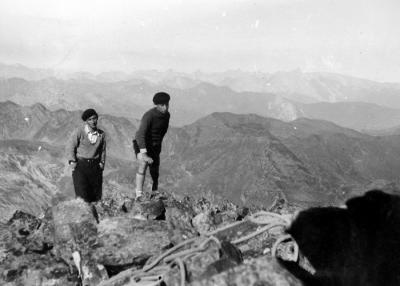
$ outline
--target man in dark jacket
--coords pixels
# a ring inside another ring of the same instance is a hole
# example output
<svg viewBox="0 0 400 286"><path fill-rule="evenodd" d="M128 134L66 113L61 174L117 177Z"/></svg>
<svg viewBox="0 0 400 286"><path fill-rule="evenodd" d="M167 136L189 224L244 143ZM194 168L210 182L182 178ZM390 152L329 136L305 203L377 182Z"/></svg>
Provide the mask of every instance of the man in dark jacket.
<svg viewBox="0 0 400 286"><path fill-rule="evenodd" d="M158 191L158 184L161 148L162 146L162 141L169 127L170 114L168 111L170 98L169 94L162 92L154 94L153 101L155 107L149 110L143 115L139 128L136 133L134 141L133 141L135 153L139 164L136 176L136 198L138 199L143 196L143 188L147 167L149 167L150 172L153 182L152 187L152 191Z"/></svg>
<svg viewBox="0 0 400 286"><path fill-rule="evenodd" d="M102 190L103 170L105 165L106 155L106 139L104 131L97 128L98 115L94 109L88 109L83 112L81 117L84 123L74 131L66 147L68 162L72 170L72 177L76 196L81 198L87 202L94 202L100 200L102 195Z"/></svg>

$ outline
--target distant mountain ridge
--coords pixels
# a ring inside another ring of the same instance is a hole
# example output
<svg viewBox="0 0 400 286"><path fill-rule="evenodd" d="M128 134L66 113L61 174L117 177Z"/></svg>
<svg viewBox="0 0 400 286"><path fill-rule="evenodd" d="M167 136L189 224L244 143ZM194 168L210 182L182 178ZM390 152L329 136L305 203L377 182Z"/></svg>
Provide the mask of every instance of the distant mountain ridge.
<svg viewBox="0 0 400 286"><path fill-rule="evenodd" d="M327 102L366 102L391 107L400 108L400 101L399 97L400 83L385 83L349 76L324 72L303 72L299 69L290 71L280 71L273 73L249 72L237 70L209 73L199 71L191 73L178 72L171 70L164 71L150 70L141 70L129 73L117 71L100 73L96 75L86 72L69 73L47 69L32 69L19 64L15 65L0 64L0 78L22 78L33 82L51 77L63 80L85 80L103 82L114 82L140 80L148 82L154 85L167 86L174 89L186 89L191 88L203 82L219 86L225 86L237 92L246 92L272 93L295 101L304 103Z"/></svg>
<svg viewBox="0 0 400 286"><path fill-rule="evenodd" d="M182 126L215 112L230 112L240 114L254 113L263 116L288 121L303 117L327 120L343 126L361 130L374 130L391 128L398 125L400 114L400 109L378 106L374 104L358 102L350 102L301 104L272 93L236 92L228 88L206 83L201 83L193 87L184 90L171 88L166 86L157 86L145 81L131 81L112 83L81 80L72 80L66 81L49 78L38 81L27 81L23 79L14 78L0 80L0 100L12 101L27 106L39 103L53 110L63 109L76 110L85 107L93 107L101 113L111 114L132 119L139 119L145 111L151 107L152 95L159 90L167 90L173 97L171 104L171 124L177 126Z"/></svg>
<svg viewBox="0 0 400 286"><path fill-rule="evenodd" d="M310 119L321 119L333 122L338 125L354 129L361 131L372 132L398 126L400 123L400 109L385 107L374 104L362 102L341 102L331 103L319 102L321 103L305 104L297 104L297 114Z"/></svg>
<svg viewBox="0 0 400 286"><path fill-rule="evenodd" d="M152 104L152 97L155 92L163 90L172 94L171 110L174 114L170 122L175 126L184 126L214 112L230 112L240 114L254 113L266 117L271 117L286 121L290 121L302 117L327 120L345 127L374 132L380 129L389 129L398 125L400 110L400 84L392 83L382 83L335 74L323 73L304 73L299 70L269 74L258 72L228 71L217 73L182 73L169 70L164 72L152 70L134 72L129 74L121 72L106 72L96 75L88 73L58 73L50 70L32 69L19 65L8 65L0 64L0 101L10 100L21 105L29 105L40 103L52 110L62 109L76 110L86 106L91 106L103 113L138 119Z"/></svg>

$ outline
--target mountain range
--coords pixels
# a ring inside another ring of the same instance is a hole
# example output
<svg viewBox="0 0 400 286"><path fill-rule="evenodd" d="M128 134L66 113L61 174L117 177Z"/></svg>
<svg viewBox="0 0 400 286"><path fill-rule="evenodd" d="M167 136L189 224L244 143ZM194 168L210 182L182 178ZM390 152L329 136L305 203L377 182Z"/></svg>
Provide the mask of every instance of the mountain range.
<svg viewBox="0 0 400 286"><path fill-rule="evenodd" d="M327 121L313 120L303 118L288 122L252 115L238 115L227 113L215 113L181 129L183 133L179 144L174 143L181 148L174 152L174 157L167 158L179 162L182 179L179 189L193 194L200 189L206 192L221 194L237 203L263 203L268 205L278 197L285 197L289 202L303 205L339 203L363 190L365 186L377 180L398 183L396 171L400 163L397 155L400 151L397 145L400 136L386 136L376 137L341 127ZM170 167L171 173L174 169Z"/></svg>
<svg viewBox="0 0 400 286"><path fill-rule="evenodd" d="M163 145L160 189L182 195L203 196L219 200L229 200L241 205L272 206L277 199L296 206L339 204L351 196L364 192L366 188L380 187L394 192L399 182L397 171L400 167L400 135L372 136L325 121L302 118L287 122L251 114L242 115L224 112L211 114L183 127L170 127ZM0 168L3 175L0 181L0 213L19 207L37 213L57 195L73 196L70 172L66 166L64 147L73 129L83 122L79 119L82 111L50 110L40 104L21 106L11 102L2 102L0 106ZM139 121L110 115L101 115L98 126L107 133L109 154L104 175L104 188L116 192L133 193L136 164L133 154L131 142Z"/></svg>
<svg viewBox="0 0 400 286"><path fill-rule="evenodd" d="M171 120L172 125L182 127L214 112L230 112L240 114L252 113L285 121L290 121L303 117L330 121L339 125L361 131L375 132L381 129L395 128L399 126L400 108L400 83L383 83L336 74L324 73L304 73L299 70L269 74L237 71L230 71L218 73L181 73L170 70L164 72L156 71L137 71L129 74L120 72L108 72L95 75L88 73L62 73L49 70L33 69L19 65L8 65L0 64L0 101L8 100L26 106L40 103L51 110L65 109L72 111L91 106L103 113L137 120L152 104L152 94L163 89L172 95L171 110L174 115Z"/></svg>

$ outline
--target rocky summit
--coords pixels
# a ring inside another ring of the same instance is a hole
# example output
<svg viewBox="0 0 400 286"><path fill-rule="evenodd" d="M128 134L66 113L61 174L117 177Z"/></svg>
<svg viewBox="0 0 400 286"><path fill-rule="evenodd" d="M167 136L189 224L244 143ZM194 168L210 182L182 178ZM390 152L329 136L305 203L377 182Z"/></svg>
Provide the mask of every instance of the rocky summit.
<svg viewBox="0 0 400 286"><path fill-rule="evenodd" d="M295 251L290 241L277 244L292 214L282 211L273 213L266 210L239 207L231 203L217 203L202 199L195 199L187 197L177 197L169 193L160 193L153 197L142 202L137 202L128 195L105 193L102 201L90 205L81 200L68 198L53 200L53 204L41 215L37 217L22 211L16 211L9 221L0 225L0 284L9 286L24 285L91 285L112 286L135 285L286 285L302 285L297 279L278 263L274 256L291 257Z"/></svg>

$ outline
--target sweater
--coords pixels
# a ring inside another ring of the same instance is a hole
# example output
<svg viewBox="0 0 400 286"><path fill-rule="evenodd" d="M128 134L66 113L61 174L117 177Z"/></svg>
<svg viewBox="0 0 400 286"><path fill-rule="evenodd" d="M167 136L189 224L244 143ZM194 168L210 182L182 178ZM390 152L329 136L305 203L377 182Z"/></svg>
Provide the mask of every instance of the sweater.
<svg viewBox="0 0 400 286"><path fill-rule="evenodd" d="M88 135L85 131L84 126L81 126L74 131L70 139L67 144L66 150L68 161L77 161L78 158L93 159L99 159L101 163L105 164L106 156L106 137L104 131L97 129L99 135L95 144L91 144L88 138Z"/></svg>
<svg viewBox="0 0 400 286"><path fill-rule="evenodd" d="M143 116L141 120L139 128L135 134L135 138L140 149L145 152L149 149L158 149L161 147L162 141L167 131L169 126L170 112L162 113L155 107L146 112Z"/></svg>

